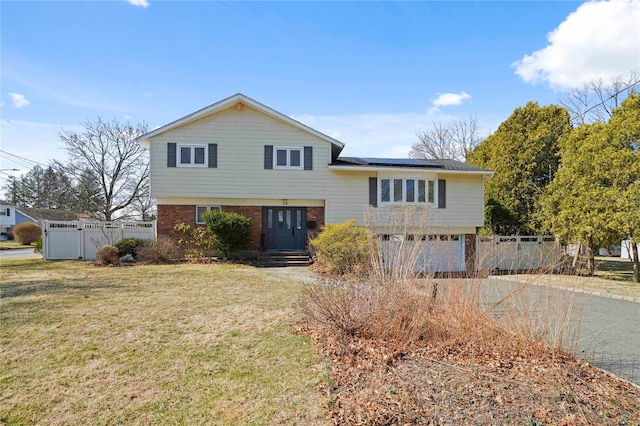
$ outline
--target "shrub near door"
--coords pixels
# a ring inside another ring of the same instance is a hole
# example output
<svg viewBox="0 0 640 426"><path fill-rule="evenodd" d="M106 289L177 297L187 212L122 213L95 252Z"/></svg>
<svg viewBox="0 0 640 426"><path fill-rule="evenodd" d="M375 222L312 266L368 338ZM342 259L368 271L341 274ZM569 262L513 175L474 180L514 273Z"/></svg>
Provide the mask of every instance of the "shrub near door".
<svg viewBox="0 0 640 426"><path fill-rule="evenodd" d="M251 242L250 237L251 223L251 219L241 214L222 212L215 210L210 210L203 214L202 218L206 224L209 231L213 237L213 246L215 250L221 253L225 259L230 255L237 252L248 248Z"/></svg>

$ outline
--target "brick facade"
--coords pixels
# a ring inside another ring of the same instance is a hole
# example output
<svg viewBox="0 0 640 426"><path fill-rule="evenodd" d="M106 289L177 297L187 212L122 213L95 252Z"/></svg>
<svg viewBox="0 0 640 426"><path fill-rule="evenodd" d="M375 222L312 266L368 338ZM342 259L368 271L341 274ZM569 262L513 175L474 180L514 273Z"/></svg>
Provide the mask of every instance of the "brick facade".
<svg viewBox="0 0 640 426"><path fill-rule="evenodd" d="M157 231L158 235L168 236L177 239L183 238L183 235L173 229L176 224L181 223L186 223L192 227L196 226L195 220L196 216L196 205L157 205Z"/></svg>
<svg viewBox="0 0 640 426"><path fill-rule="evenodd" d="M324 220L325 207L307 207L307 224L310 221L315 221L316 223L315 229L308 229L307 236L308 240L315 238L321 230L321 227L325 225Z"/></svg>
<svg viewBox="0 0 640 426"><path fill-rule="evenodd" d="M185 223L195 228L196 205L158 205L157 224L157 229L158 235L164 235L178 239L184 237L172 228L179 223ZM250 234L251 240L250 250L259 250L262 231L262 206L222 206L222 211L238 213L250 218L252 222ZM307 207L307 221L316 221L316 228L308 230L308 238L315 238L324 224L324 207Z"/></svg>
<svg viewBox="0 0 640 426"><path fill-rule="evenodd" d="M465 234L465 269L468 274L473 274L476 269L476 246L477 236L474 234Z"/></svg>

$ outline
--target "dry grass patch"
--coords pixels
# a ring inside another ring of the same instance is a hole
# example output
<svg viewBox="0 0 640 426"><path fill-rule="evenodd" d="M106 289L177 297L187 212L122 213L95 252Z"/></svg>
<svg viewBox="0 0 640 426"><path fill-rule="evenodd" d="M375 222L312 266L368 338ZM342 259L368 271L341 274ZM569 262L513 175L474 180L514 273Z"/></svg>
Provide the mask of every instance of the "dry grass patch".
<svg viewBox="0 0 640 426"><path fill-rule="evenodd" d="M91 267L85 262L51 262L22 260L2 262L2 304L0 352L5 366L0 374L0 423L15 424L212 424L323 424L322 397L317 391L321 368L308 339L294 333L290 325L293 315L291 304L300 290L296 284L269 277L252 268L230 265L181 265L104 268Z"/></svg>

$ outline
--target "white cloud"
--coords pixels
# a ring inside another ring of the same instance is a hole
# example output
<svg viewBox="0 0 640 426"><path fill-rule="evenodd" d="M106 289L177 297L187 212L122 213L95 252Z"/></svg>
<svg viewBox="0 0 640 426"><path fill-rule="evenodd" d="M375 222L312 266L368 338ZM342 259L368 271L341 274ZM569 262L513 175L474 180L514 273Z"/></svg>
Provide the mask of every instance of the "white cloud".
<svg viewBox="0 0 640 426"><path fill-rule="evenodd" d="M9 93L10 97L11 97L13 102L13 106L16 108L22 108L27 106L30 105L30 101L27 100L24 95L17 93Z"/></svg>
<svg viewBox="0 0 640 426"><path fill-rule="evenodd" d="M579 88L585 84L598 79L610 80L616 77L625 77L632 71L640 69L640 0L614 0L601 2L591 1L583 4L553 31L547 35L549 43L545 48L524 57L511 65L526 83L548 82L551 87L562 89Z"/></svg>
<svg viewBox="0 0 640 426"><path fill-rule="evenodd" d="M137 6L145 8L149 6L151 4L146 0L127 0L127 2L135 6Z"/></svg>
<svg viewBox="0 0 640 426"><path fill-rule="evenodd" d="M153 93L149 91L147 91L143 94L147 97L149 97L153 96Z"/></svg>
<svg viewBox="0 0 640 426"><path fill-rule="evenodd" d="M450 93L438 94L438 96L432 103L434 108L438 108L442 106L459 106L463 101L471 98L471 96L465 92L458 93L460 94Z"/></svg>

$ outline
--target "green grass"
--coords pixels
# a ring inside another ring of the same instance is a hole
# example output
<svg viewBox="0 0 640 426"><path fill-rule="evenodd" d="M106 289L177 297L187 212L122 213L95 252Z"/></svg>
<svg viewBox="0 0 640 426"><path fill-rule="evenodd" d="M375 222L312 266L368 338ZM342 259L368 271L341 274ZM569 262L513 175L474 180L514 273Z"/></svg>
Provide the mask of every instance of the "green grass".
<svg viewBox="0 0 640 426"><path fill-rule="evenodd" d="M606 279L618 281L633 282L633 263L627 259L623 259L619 257L596 257L596 267L595 276Z"/></svg>
<svg viewBox="0 0 640 426"><path fill-rule="evenodd" d="M291 325L294 319L292 304L301 289L297 284L265 275L257 269L231 265L183 265L114 267L94 267L85 262L70 261L10 260L2 263L2 307L0 315L0 354L4 364L0 374L0 424L321 424L325 422L323 408L326 398L317 389L322 377L321 361L308 339L295 333Z"/></svg>

